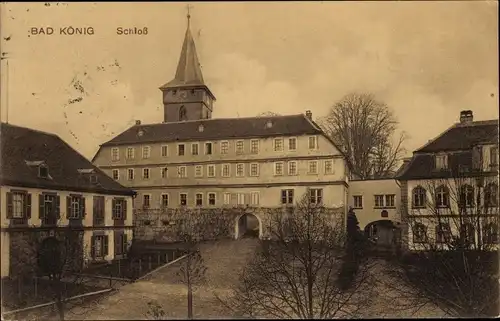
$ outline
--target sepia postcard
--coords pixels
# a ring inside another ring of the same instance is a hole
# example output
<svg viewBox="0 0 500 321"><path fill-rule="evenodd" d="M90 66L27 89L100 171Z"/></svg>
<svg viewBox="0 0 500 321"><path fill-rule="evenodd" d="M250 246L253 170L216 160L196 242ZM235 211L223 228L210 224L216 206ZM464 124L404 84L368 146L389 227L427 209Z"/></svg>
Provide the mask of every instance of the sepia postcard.
<svg viewBox="0 0 500 321"><path fill-rule="evenodd" d="M139 2L0 2L0 152L1 320L303 319L433 318L492 317L499 316L499 154L498 1L429 1Z"/></svg>

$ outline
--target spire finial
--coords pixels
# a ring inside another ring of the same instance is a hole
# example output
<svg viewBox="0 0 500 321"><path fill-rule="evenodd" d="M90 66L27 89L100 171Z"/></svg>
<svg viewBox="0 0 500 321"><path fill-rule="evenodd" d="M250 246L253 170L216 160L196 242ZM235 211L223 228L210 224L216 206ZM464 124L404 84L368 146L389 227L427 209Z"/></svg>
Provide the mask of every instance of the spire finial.
<svg viewBox="0 0 500 321"><path fill-rule="evenodd" d="M190 25L190 17L191 19L190 10L191 6L188 4L187 5L187 15L188 29Z"/></svg>

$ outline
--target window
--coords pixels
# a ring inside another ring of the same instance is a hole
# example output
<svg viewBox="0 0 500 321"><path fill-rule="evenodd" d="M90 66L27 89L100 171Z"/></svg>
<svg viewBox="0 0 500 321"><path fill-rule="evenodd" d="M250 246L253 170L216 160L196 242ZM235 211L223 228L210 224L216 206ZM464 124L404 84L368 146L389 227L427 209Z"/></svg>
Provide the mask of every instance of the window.
<svg viewBox="0 0 500 321"><path fill-rule="evenodd" d="M318 144L317 137L315 136L311 136L310 138L309 136L308 143L309 149L316 149L318 148Z"/></svg>
<svg viewBox="0 0 500 321"><path fill-rule="evenodd" d="M395 195L391 194L387 195L385 195L385 207L391 208L395 207Z"/></svg>
<svg viewBox="0 0 500 321"><path fill-rule="evenodd" d="M424 208L426 205L426 190L420 186L418 186L412 190L412 204L414 208Z"/></svg>
<svg viewBox="0 0 500 321"><path fill-rule="evenodd" d="M167 194L162 194L161 197L161 207L163 208L167 208L169 205L169 195Z"/></svg>
<svg viewBox="0 0 500 321"><path fill-rule="evenodd" d="M162 145L161 148L161 156L163 157L167 157L168 155L168 145Z"/></svg>
<svg viewBox="0 0 500 321"><path fill-rule="evenodd" d="M240 164L236 164L236 176L239 177L243 177L244 175L244 164L242 163L238 163Z"/></svg>
<svg viewBox="0 0 500 321"><path fill-rule="evenodd" d="M215 165L207 165L207 176L210 177L215 177Z"/></svg>
<svg viewBox="0 0 500 321"><path fill-rule="evenodd" d="M470 223L463 223L465 224L461 225L460 232L460 237L463 242L463 243L467 244L474 243L475 239L475 233L474 226Z"/></svg>
<svg viewBox="0 0 500 321"><path fill-rule="evenodd" d="M258 154L259 150L259 140L255 139L252 139L250 143L251 145L251 153L254 154Z"/></svg>
<svg viewBox="0 0 500 321"><path fill-rule="evenodd" d="M149 179L149 176L150 172L148 168L144 168L143 171L143 179Z"/></svg>
<svg viewBox="0 0 500 321"><path fill-rule="evenodd" d="M187 176L187 170L186 166L178 166L178 174L179 178L186 178Z"/></svg>
<svg viewBox="0 0 500 321"><path fill-rule="evenodd" d="M375 206L373 207L378 208L384 207L384 195L374 195L375 201Z"/></svg>
<svg viewBox="0 0 500 321"><path fill-rule="evenodd" d="M187 194L185 193L180 193L179 197L180 195L179 202L180 206L186 206L187 204Z"/></svg>
<svg viewBox="0 0 500 321"><path fill-rule="evenodd" d="M199 153L199 144L197 143L192 143L191 146L191 154L194 155L198 155Z"/></svg>
<svg viewBox="0 0 500 321"><path fill-rule="evenodd" d="M324 173L327 175L333 174L333 160L325 160L324 163Z"/></svg>
<svg viewBox="0 0 500 321"><path fill-rule="evenodd" d="M67 199L67 218L70 219L82 219L84 215L85 211L85 200L82 196L78 195L74 195L72 196L68 196Z"/></svg>
<svg viewBox="0 0 500 321"><path fill-rule="evenodd" d="M485 197L484 203L486 208L499 206L498 205L498 185L494 183L491 183L487 184L484 191Z"/></svg>
<svg viewBox="0 0 500 321"><path fill-rule="evenodd" d="M55 194L44 194L39 195L39 202L40 206L39 209L40 217L43 225L56 225L58 220L60 217L60 197ZM99 222L100 214L101 209L95 207L95 197L94 200L94 225L103 224L104 222L104 197L102 197L102 215L102 222Z"/></svg>
<svg viewBox="0 0 500 321"><path fill-rule="evenodd" d="M317 162L318 161L309 161L308 166L308 173L311 174L316 174L318 173Z"/></svg>
<svg viewBox="0 0 500 321"><path fill-rule="evenodd" d="M275 138L274 141L274 151L283 151L283 139L281 138Z"/></svg>
<svg viewBox="0 0 500 321"><path fill-rule="evenodd" d="M180 121L184 121L187 120L187 112L185 107L183 106L182 105L179 109L179 119Z"/></svg>
<svg viewBox="0 0 500 321"><path fill-rule="evenodd" d="M427 227L424 225L420 223L416 223L413 229L413 242L416 243L423 243L427 242Z"/></svg>
<svg viewBox="0 0 500 321"><path fill-rule="evenodd" d="M250 166L250 176L259 176L259 164L257 163L251 163Z"/></svg>
<svg viewBox="0 0 500 321"><path fill-rule="evenodd" d="M230 164L223 164L222 167L222 175L220 176L225 177L229 177L230 175Z"/></svg>
<svg viewBox="0 0 500 321"><path fill-rule="evenodd" d="M129 169L128 168L127 173L128 180L133 180L134 178L134 169Z"/></svg>
<svg viewBox="0 0 500 321"><path fill-rule="evenodd" d="M231 194L229 193L224 193L223 196L223 201L224 205L229 205L231 201Z"/></svg>
<svg viewBox="0 0 500 321"><path fill-rule="evenodd" d="M162 178L167 178L168 176L168 169L167 167L163 167L162 169L161 167L161 174Z"/></svg>
<svg viewBox="0 0 500 321"><path fill-rule="evenodd" d="M243 193L237 193L237 204L240 205L245 205L245 194Z"/></svg>
<svg viewBox="0 0 500 321"><path fill-rule="evenodd" d="M145 160L146 159L150 157L150 146L143 146L142 152L142 156Z"/></svg>
<svg viewBox="0 0 500 321"><path fill-rule="evenodd" d="M258 192L251 192L250 195L251 201L251 205L259 205L259 203L260 193Z"/></svg>
<svg viewBox="0 0 500 321"><path fill-rule="evenodd" d="M185 145L183 144L178 144L178 156L184 156L185 154Z"/></svg>
<svg viewBox="0 0 500 321"><path fill-rule="evenodd" d="M282 162L275 162L274 165L274 175L279 176L283 175L283 169L284 163Z"/></svg>
<svg viewBox="0 0 500 321"><path fill-rule="evenodd" d="M484 237L483 235L484 241L482 241L486 244L497 244L498 242L498 228L497 224L493 223L490 223L485 226Z"/></svg>
<svg viewBox="0 0 500 321"><path fill-rule="evenodd" d="M288 175L297 175L297 162L295 161L289 161L288 164Z"/></svg>
<svg viewBox="0 0 500 321"><path fill-rule="evenodd" d="M310 189L309 192L310 203L313 204L321 204L322 202L322 189Z"/></svg>
<svg viewBox="0 0 500 321"><path fill-rule="evenodd" d="M7 217L8 218L18 219L29 218L31 211L31 195L25 192L7 192L7 204L8 208Z"/></svg>
<svg viewBox="0 0 500 321"><path fill-rule="evenodd" d="M228 141L225 141L221 142L221 154L227 154L228 152L229 147L229 143Z"/></svg>
<svg viewBox="0 0 500 321"><path fill-rule="evenodd" d="M114 234L114 238L115 250L114 254L117 255L122 255L126 254L128 246L127 239L127 234L121 231L115 231Z"/></svg>
<svg viewBox="0 0 500 321"><path fill-rule="evenodd" d="M498 147L495 146L490 148L490 166L498 166L498 156L499 158L498 151Z"/></svg>
<svg viewBox="0 0 500 321"><path fill-rule="evenodd" d="M462 185L464 186L460 186L459 206L462 207L472 207L474 202L474 190L472 186L468 185Z"/></svg>
<svg viewBox="0 0 500 321"><path fill-rule="evenodd" d="M203 166L201 165L196 165L195 168L195 177L202 177L203 175Z"/></svg>
<svg viewBox="0 0 500 321"><path fill-rule="evenodd" d="M126 200L122 198L114 198L112 202L112 219L115 220L125 220L126 218L126 210L127 212Z"/></svg>
<svg viewBox="0 0 500 321"><path fill-rule="evenodd" d="M288 149L291 151L295 151L297 148L297 139L294 137L288 139Z"/></svg>
<svg viewBox="0 0 500 321"><path fill-rule="evenodd" d="M95 235L91 237L93 238L92 242L92 256L94 260L100 260L104 259L104 257L108 255L108 236L106 235Z"/></svg>
<svg viewBox="0 0 500 321"><path fill-rule="evenodd" d="M112 172L112 178L115 180L119 180L119 170L117 169L113 169Z"/></svg>
<svg viewBox="0 0 500 321"><path fill-rule="evenodd" d="M148 194L144 194L143 197L143 208L149 208L151 203L151 196Z"/></svg>
<svg viewBox="0 0 500 321"><path fill-rule="evenodd" d="M206 144L205 142L205 154L208 155L212 155L213 151L212 152L213 144L211 142L207 142Z"/></svg>
<svg viewBox="0 0 500 321"><path fill-rule="evenodd" d="M119 159L119 148L113 148L112 147L111 152L112 161L118 161Z"/></svg>
<svg viewBox="0 0 500 321"><path fill-rule="evenodd" d="M240 154L239 155L244 153L244 142L243 140L240 140L236 141L236 154Z"/></svg>
<svg viewBox="0 0 500 321"><path fill-rule="evenodd" d="M360 195L357 195L353 196L353 208L360 209L364 208L363 207L363 197Z"/></svg>
<svg viewBox="0 0 500 321"><path fill-rule="evenodd" d="M284 189L286 190L281 190L281 203L284 204L293 204L294 202L294 190L292 189Z"/></svg>
<svg viewBox="0 0 500 321"><path fill-rule="evenodd" d="M48 178L49 176L48 169L47 165L43 164L41 164L38 169L39 171L39 177L42 178Z"/></svg>
<svg viewBox="0 0 500 321"><path fill-rule="evenodd" d="M104 196L94 196L93 199L93 225L97 226L98 225L104 225L105 221L105 200ZM48 206L52 205L52 199L48 199L46 198L45 204L44 208L47 208L47 204ZM44 195L53 198L55 197L52 195ZM50 204L51 205L48 204L47 200L49 200Z"/></svg>
<svg viewBox="0 0 500 321"><path fill-rule="evenodd" d="M435 168L438 169L446 169L447 167L447 159L446 155L436 155L435 158Z"/></svg>
<svg viewBox="0 0 500 321"><path fill-rule="evenodd" d="M214 193L208 193L208 205L213 206L217 205L216 204L216 194Z"/></svg>
<svg viewBox="0 0 500 321"><path fill-rule="evenodd" d="M439 207L449 207L449 194L448 189L444 186L439 186L436 190L436 206Z"/></svg>
<svg viewBox="0 0 500 321"><path fill-rule="evenodd" d="M451 231L450 224L448 223L439 223L436 227L436 232L435 230L436 236L436 240L435 238L436 243L446 243L450 242L451 238Z"/></svg>
<svg viewBox="0 0 500 321"><path fill-rule="evenodd" d="M135 154L134 152L134 148L132 147L127 147L127 159L134 159Z"/></svg>
<svg viewBox="0 0 500 321"><path fill-rule="evenodd" d="M196 196L196 206L203 206L203 194L201 193L197 193Z"/></svg>

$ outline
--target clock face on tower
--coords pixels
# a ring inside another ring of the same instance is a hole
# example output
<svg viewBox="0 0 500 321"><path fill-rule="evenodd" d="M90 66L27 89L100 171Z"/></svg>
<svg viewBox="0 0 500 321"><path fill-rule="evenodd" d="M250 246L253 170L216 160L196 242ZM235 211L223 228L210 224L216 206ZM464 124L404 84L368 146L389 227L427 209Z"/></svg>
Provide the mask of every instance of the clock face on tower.
<svg viewBox="0 0 500 321"><path fill-rule="evenodd" d="M186 99L187 97L187 91L183 90L182 89L179 93L179 97L182 99Z"/></svg>

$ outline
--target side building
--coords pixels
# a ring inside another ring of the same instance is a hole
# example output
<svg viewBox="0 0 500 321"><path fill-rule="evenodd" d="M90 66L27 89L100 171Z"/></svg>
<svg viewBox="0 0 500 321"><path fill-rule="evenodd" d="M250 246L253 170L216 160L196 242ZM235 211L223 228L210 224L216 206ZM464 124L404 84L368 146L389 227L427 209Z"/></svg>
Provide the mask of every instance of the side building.
<svg viewBox="0 0 500 321"><path fill-rule="evenodd" d="M396 177L401 187L401 195L404 208L402 213L407 224L408 245L410 249L416 250L430 248L449 249L456 246L465 246L473 248L490 248L495 249L498 242L498 131L498 120L474 121L472 110L461 111L460 121L415 152L407 167Z"/></svg>
<svg viewBox="0 0 500 321"><path fill-rule="evenodd" d="M132 207L134 192L113 180L56 135L10 124L1 123L1 163L0 178L1 246L2 255L1 276L6 277L31 261L36 259L36 249L32 247L53 236L57 237L69 229L79 232L81 242L81 261L107 261L124 256L132 239Z"/></svg>

